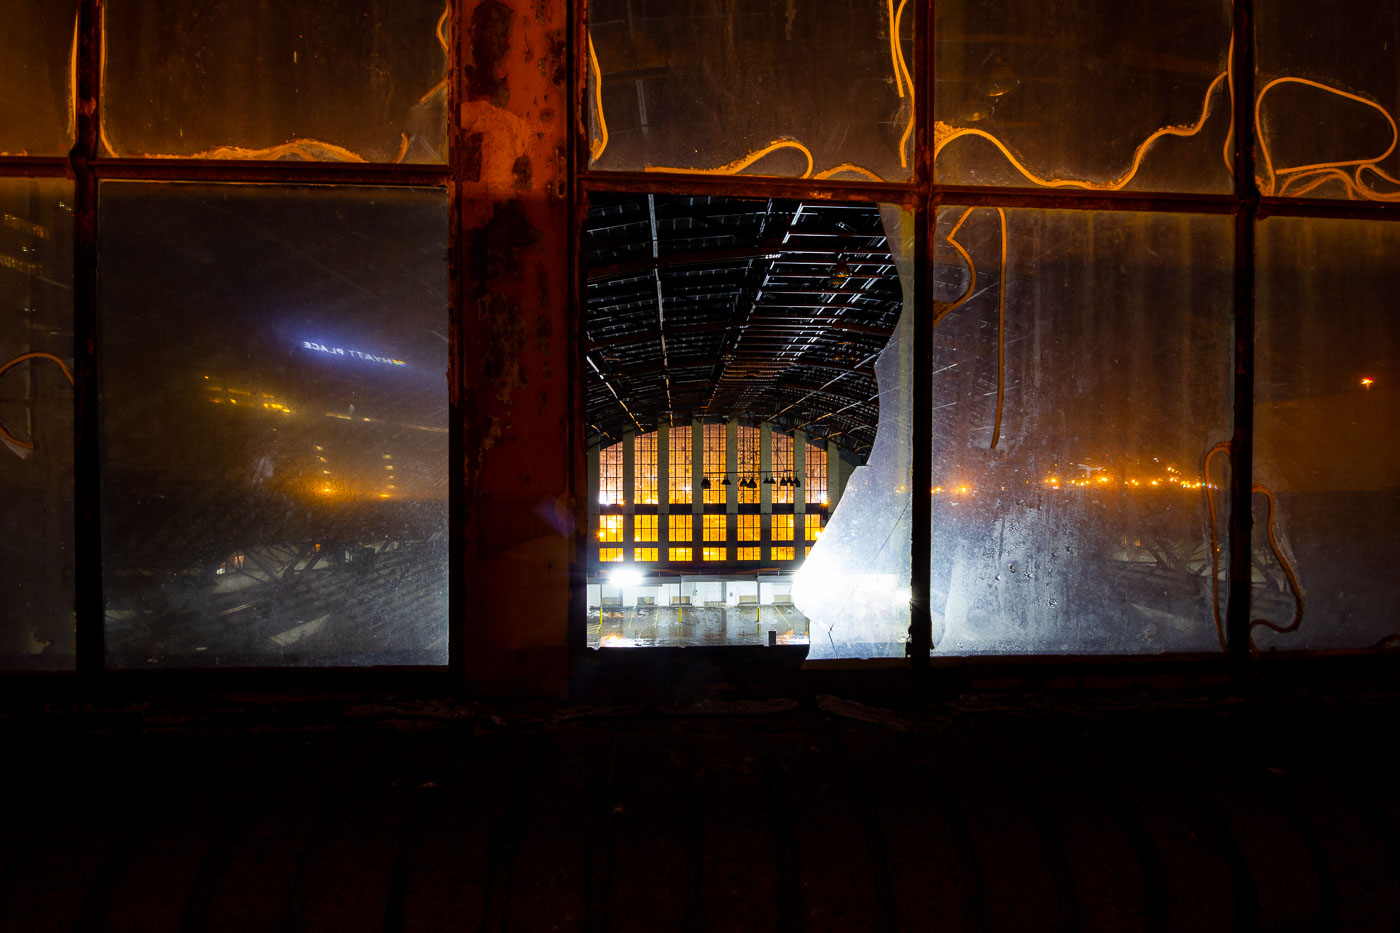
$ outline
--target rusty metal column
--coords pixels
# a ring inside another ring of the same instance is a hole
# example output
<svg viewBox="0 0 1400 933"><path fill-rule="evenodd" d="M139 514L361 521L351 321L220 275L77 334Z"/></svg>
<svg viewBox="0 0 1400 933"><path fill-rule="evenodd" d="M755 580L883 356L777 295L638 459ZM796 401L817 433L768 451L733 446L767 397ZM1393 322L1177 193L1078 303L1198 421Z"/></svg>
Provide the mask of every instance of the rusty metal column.
<svg viewBox="0 0 1400 933"><path fill-rule="evenodd" d="M579 479L570 459L578 456L570 359L569 157L571 100L569 95L568 10L564 0L542 3L461 0L462 24L458 38L461 84L453 131L461 141L453 156L461 206L454 271L460 299L456 323L460 380L451 387L462 425L464 486L463 557L466 599L453 607L454 614L465 614L465 677L473 689L563 694L567 686L566 622L570 608L571 574L580 547L571 484Z"/></svg>

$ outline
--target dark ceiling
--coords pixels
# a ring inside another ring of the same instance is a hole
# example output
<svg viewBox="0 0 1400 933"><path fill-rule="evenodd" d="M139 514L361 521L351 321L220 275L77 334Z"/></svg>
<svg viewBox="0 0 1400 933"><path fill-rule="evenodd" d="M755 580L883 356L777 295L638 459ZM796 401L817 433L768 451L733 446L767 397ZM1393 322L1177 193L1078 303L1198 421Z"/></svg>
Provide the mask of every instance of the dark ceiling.
<svg viewBox="0 0 1400 933"><path fill-rule="evenodd" d="M785 430L804 429L813 439L830 438L858 457L870 450L879 414L873 363L893 332L902 307L901 285L876 206L810 202L659 195L597 195L590 205L583 240L586 267L585 370L590 445L613 443L627 430L651 431L660 423L737 418Z"/></svg>

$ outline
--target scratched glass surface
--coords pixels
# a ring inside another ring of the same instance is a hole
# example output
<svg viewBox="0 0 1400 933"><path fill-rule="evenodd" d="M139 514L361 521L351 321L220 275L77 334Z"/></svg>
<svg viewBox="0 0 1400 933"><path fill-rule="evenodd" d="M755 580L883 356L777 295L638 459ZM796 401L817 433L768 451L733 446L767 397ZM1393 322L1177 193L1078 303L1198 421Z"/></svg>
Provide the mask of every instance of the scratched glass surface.
<svg viewBox="0 0 1400 933"><path fill-rule="evenodd" d="M936 5L934 49L936 84L933 112L936 179L941 183L1074 189L1228 193L1232 187L1226 148L1231 110L1227 72L1231 25L1230 4L1215 0L1162 3L1151 0L1064 0L1052 4L1029 0L941 0Z"/></svg>
<svg viewBox="0 0 1400 933"><path fill-rule="evenodd" d="M588 5L587 89L590 167L601 170L688 171L715 174L738 173L822 178L904 180L911 177L915 88L912 81L913 35L916 4L901 0L861 3L764 0L736 5L726 0L599 0Z"/></svg>
<svg viewBox="0 0 1400 933"><path fill-rule="evenodd" d="M445 664L448 590L447 194L437 189L308 188L103 183L100 225L100 319L105 351L102 380L106 630L109 663L118 667Z"/></svg>
<svg viewBox="0 0 1400 933"><path fill-rule="evenodd" d="M1220 649L1211 603L1213 578L1222 581L1218 598L1224 612L1226 561L1212 559L1212 527L1222 543L1228 522L1225 495L1229 463L1210 449L1231 436L1232 226L1227 216L1066 212L949 207L939 211L934 264L932 602L935 653L1141 654Z"/></svg>
<svg viewBox="0 0 1400 933"><path fill-rule="evenodd" d="M73 397L71 375L73 348L72 267L72 183L64 180L0 179L0 565L5 597L0 600L0 668L25 670L72 668L74 661L73 597Z"/></svg>
<svg viewBox="0 0 1400 933"><path fill-rule="evenodd" d="M0 5L0 155L64 156L73 145L75 124L72 87L72 53L77 11L77 0L8 0Z"/></svg>
<svg viewBox="0 0 1400 933"><path fill-rule="evenodd" d="M1259 224L1257 273L1254 539L1251 596L1252 639L1261 650L1391 648L1400 641L1394 610L1400 589L1391 558L1400 512L1400 455L1395 428L1400 421L1400 338L1394 323L1395 296L1400 290L1400 227L1392 223L1275 217Z"/></svg>
<svg viewBox="0 0 1400 933"><path fill-rule="evenodd" d="M1261 0L1254 5L1256 46L1256 99L1254 116L1258 138L1256 169L1260 191L1265 195L1400 202L1400 154L1397 150L1397 117L1400 113L1400 7L1393 3L1344 3L1322 7L1297 0Z"/></svg>
<svg viewBox="0 0 1400 933"><path fill-rule="evenodd" d="M110 0L106 5L106 62L103 81L103 148L112 155L216 158L441 163L446 161L446 11L442 0L360 0L350 9L336 0L287 0L275 3L229 3L216 0Z"/></svg>

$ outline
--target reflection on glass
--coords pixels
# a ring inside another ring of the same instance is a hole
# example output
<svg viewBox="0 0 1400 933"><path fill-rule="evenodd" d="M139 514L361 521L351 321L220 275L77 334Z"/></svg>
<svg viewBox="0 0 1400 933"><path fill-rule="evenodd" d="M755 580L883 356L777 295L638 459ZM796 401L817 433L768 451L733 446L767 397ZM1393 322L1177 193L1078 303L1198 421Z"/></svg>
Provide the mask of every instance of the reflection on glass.
<svg viewBox="0 0 1400 933"><path fill-rule="evenodd" d="M680 5L649 0L601 0L589 4L588 81L590 167L606 170L695 171L720 174L739 173L824 178L874 178L892 181L910 178L915 87L911 78L912 42L916 4L903 0L858 5L829 0L799 4L791 0L763 0L742 4L706 0Z"/></svg>
<svg viewBox="0 0 1400 933"><path fill-rule="evenodd" d="M60 180L0 179L0 578L5 582L0 604L0 667L11 669L72 668L74 660L73 475L73 430L72 183Z"/></svg>
<svg viewBox="0 0 1400 933"><path fill-rule="evenodd" d="M73 145L75 121L73 100L72 53L77 13L77 0L8 0L0 5L0 155L64 156Z"/></svg>
<svg viewBox="0 0 1400 933"><path fill-rule="evenodd" d="M1210 496L1216 495L1217 531L1223 541L1228 463L1216 458L1208 477L1204 457L1230 435L1231 225L1226 217L946 208L939 213L935 263L932 603L935 653L1146 653L1219 649L1220 643L1211 607L1212 579L1226 580L1224 561L1212 560ZM817 548L833 534L839 511Z"/></svg>
<svg viewBox="0 0 1400 933"><path fill-rule="evenodd" d="M370 0L349 7L334 0L291 0L253 5L202 0L111 0L106 4L103 91L103 145L112 155L220 158L442 163L446 154L446 11L443 0Z"/></svg>
<svg viewBox="0 0 1400 933"><path fill-rule="evenodd" d="M1022 0L940 0L936 8L934 56L937 70L934 115L935 173L941 183L1226 193L1232 188L1226 144L1231 118L1227 72L1231 25L1231 5L1213 0L1192 0L1169 4L1124 4L1111 0L1073 0L1051 4Z"/></svg>
<svg viewBox="0 0 1400 933"><path fill-rule="evenodd" d="M1252 640L1261 650L1387 648L1400 641L1393 609L1400 592L1390 559L1400 507L1400 464L1396 454L1395 426L1399 421L1400 340L1393 319L1394 296L1400 288L1400 231L1394 224L1273 217L1260 224L1256 322L1255 529L1252 601Z"/></svg>
<svg viewBox="0 0 1400 933"><path fill-rule="evenodd" d="M1400 157L1396 119L1400 112L1400 9L1393 3L1350 4L1321 16L1314 5L1294 0L1262 0L1255 4L1257 173L1259 188L1264 195L1400 201Z"/></svg>
<svg viewBox="0 0 1400 933"><path fill-rule="evenodd" d="M114 666L442 664L446 662L447 560L447 197L440 190L252 187L106 183L102 190L100 293L103 336L104 488L108 659Z"/></svg>

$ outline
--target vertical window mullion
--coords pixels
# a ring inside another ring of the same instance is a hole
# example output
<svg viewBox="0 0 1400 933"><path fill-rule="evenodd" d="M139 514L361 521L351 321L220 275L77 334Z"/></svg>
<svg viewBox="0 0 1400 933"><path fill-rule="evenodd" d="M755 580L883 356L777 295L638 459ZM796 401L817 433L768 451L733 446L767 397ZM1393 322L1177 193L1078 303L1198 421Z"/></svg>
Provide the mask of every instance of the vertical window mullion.
<svg viewBox="0 0 1400 933"><path fill-rule="evenodd" d="M1254 128L1252 120L1254 92L1253 0L1235 0L1233 10L1233 47L1232 92L1235 103L1233 169L1236 199L1233 309L1235 332L1234 381L1234 427L1231 440L1229 569L1230 583L1226 614L1227 647L1231 656L1240 661L1249 658L1252 533L1252 475L1253 471L1255 224L1259 201L1254 168Z"/></svg>
<svg viewBox="0 0 1400 933"><path fill-rule="evenodd" d="M101 677L104 667L104 605L102 565L99 387L97 288L97 212L98 186L93 165L98 153L100 103L102 14L99 0L80 0L77 45L76 140L69 157L75 181L74 214L74 472L76 668L81 679L90 683Z"/></svg>
<svg viewBox="0 0 1400 933"><path fill-rule="evenodd" d="M462 254L463 198L462 185L465 180L465 130L457 115L464 96L464 69L460 52L464 35L462 24L463 0L448 0L447 105L447 157L450 173L449 192L448 269L449 436L448 517L448 666L453 685L460 690L465 684L465 619L467 498L462 394L464 382L464 335L461 318L464 301L461 282L464 265Z"/></svg>
<svg viewBox="0 0 1400 933"><path fill-rule="evenodd" d="M931 597L931 513L933 412L932 407L932 318L928 307L932 290L932 225L936 223L935 203L931 195L933 180L929 117L934 88L932 32L935 20L935 0L929 0L914 23L915 86L921 90L915 98L914 174L918 200L914 215L913 338L914 379L911 418L911 474L912 490L911 517L910 626L907 653L914 669L928 669L932 642Z"/></svg>

